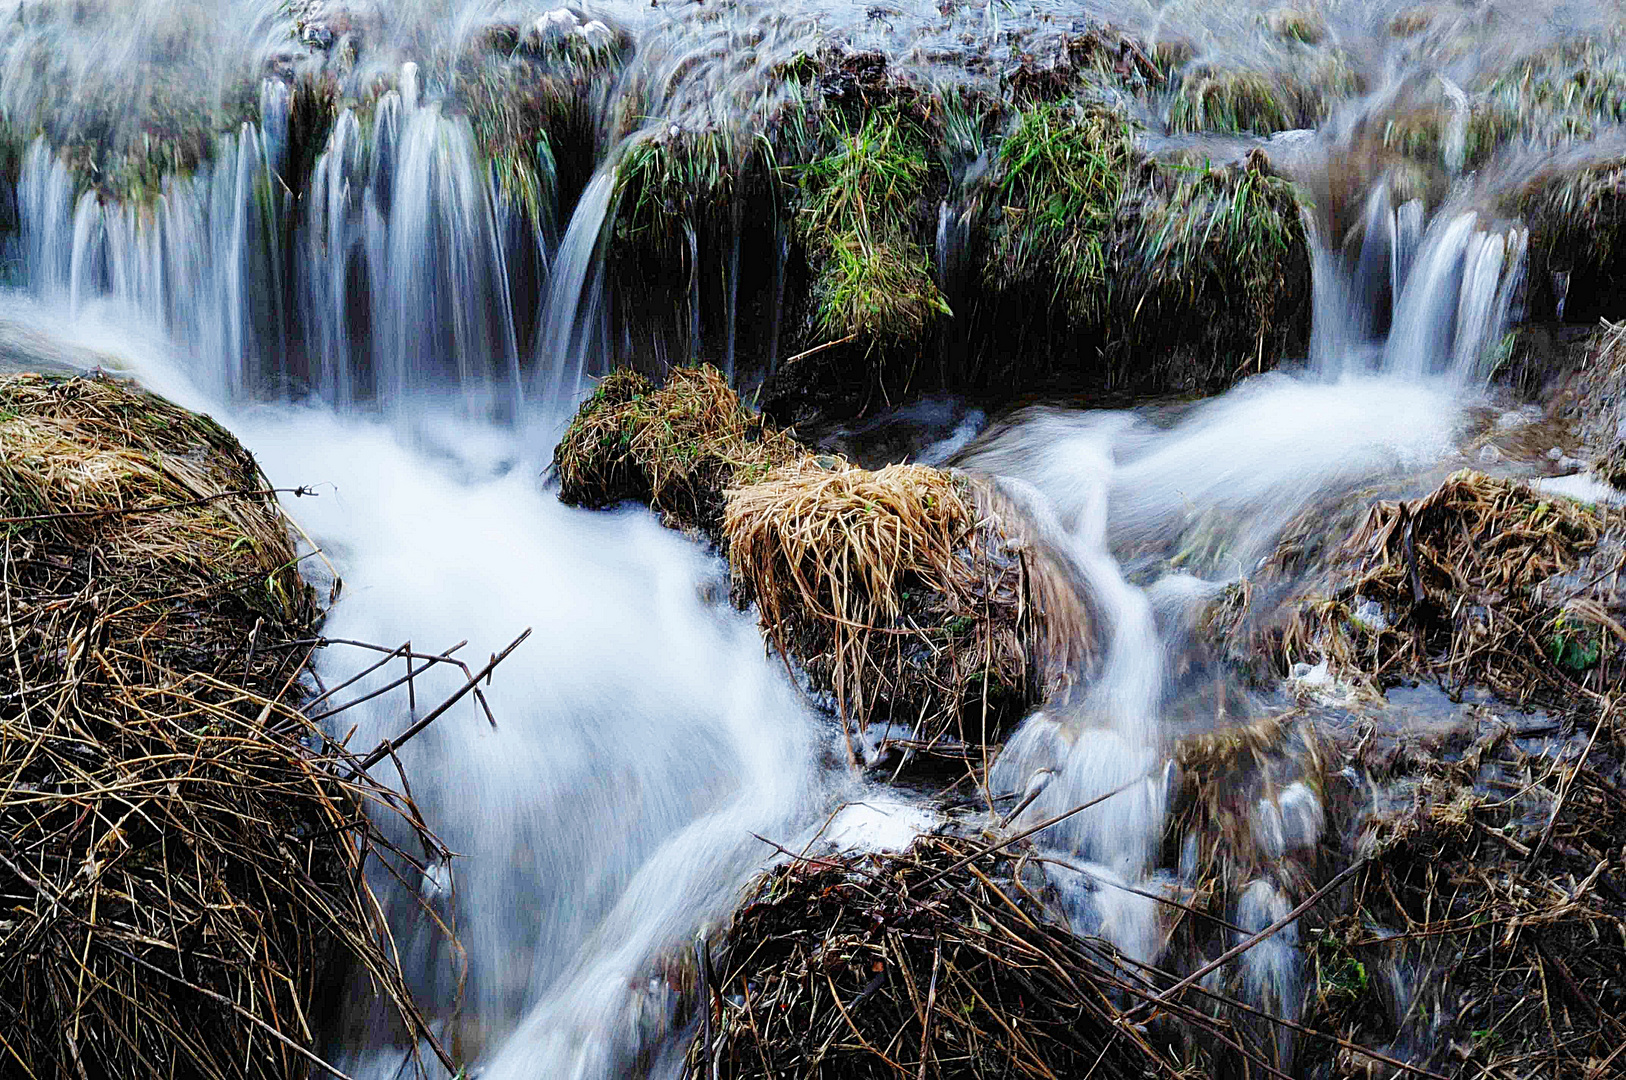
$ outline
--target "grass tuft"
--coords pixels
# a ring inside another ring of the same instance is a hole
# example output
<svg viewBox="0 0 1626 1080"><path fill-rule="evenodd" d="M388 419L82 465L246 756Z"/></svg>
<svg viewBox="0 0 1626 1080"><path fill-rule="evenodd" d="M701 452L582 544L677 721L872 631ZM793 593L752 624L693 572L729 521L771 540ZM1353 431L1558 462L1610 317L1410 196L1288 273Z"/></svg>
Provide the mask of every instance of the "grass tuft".
<svg viewBox="0 0 1626 1080"><path fill-rule="evenodd" d="M831 339L856 337L870 347L883 343L914 340L939 317L951 313L931 274L929 256L915 237L914 219L923 199L929 171L925 130L893 106L874 110L856 128L838 117L826 120L822 142L828 149L796 170L801 204L793 228L808 250L815 268L814 295L818 328Z"/></svg>
<svg viewBox="0 0 1626 1080"><path fill-rule="evenodd" d="M1062 299L1075 317L1088 318L1100 315L1107 281L1108 241L1133 149L1129 126L1121 116L1105 109L1042 104L1022 114L1015 131L1000 146L998 192L1004 220L990 251L994 277L1006 285L1017 285L1050 274L1057 299Z"/></svg>

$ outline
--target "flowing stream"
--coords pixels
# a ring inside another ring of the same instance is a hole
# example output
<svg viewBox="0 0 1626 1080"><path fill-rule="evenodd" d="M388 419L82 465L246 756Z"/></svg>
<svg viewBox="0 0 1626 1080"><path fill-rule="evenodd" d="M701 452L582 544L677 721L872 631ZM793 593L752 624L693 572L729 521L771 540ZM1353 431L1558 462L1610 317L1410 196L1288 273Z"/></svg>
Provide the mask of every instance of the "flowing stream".
<svg viewBox="0 0 1626 1080"><path fill-rule="evenodd" d="M733 610L721 561L639 512L590 513L562 507L541 482L556 431L616 353L604 282L618 162L633 144L705 113L767 108L754 75L806 45L817 25L805 14L739 4L717 23L666 25L634 4L611 10L640 42L632 69L599 103L604 112L644 110L631 136L601 131L596 159L561 233L519 214L479 155L468 118L443 103L446 40L515 5L399 4L395 36L353 78L387 77L369 110L342 110L318 153L298 159L287 137L292 102L282 82L266 82L255 118L221 137L196 170L163 177L153 197L128 206L82 190L45 136L25 148L17 186L16 284L0 302L0 319L134 373L161 392L220 417L257 455L274 483L315 489L286 505L298 522L343 583L326 635L438 651L463 641L471 665L533 629L487 687L494 728L472 702L454 709L400 755L416 801L457 859L423 877L420 894L456 921L462 952L453 952L406 896L390 908L409 974L445 1042L487 1078L677 1076L684 1042L677 977L698 930L724 922L743 883L775 856L761 836L797 848L840 806L864 799L873 809L843 822L848 844L895 843L933 818L847 773L832 722L816 714L764 648L752 614ZM1038 407L1006 418L969 445L963 430L934 454L1019 482L1048 531L1076 563L1107 634L1103 660L1085 687L1027 718L992 772L995 792L1035 794L1018 824L1036 822L1127 784L1129 790L1042 836L1078 868L1060 872L1076 924L1149 963L1160 953L1156 892L1180 869L1158 865L1184 676L1171 665L1198 609L1266 555L1289 519L1374 484L1454 466L1468 410L1484 405L1484 359L1517 311L1529 232L1484 210L1494 177L1463 176L1435 214L1378 180L1364 192L1358 241L1316 236L1312 355L1200 404L1122 412ZM830 4L824 19L881 48L912 38L974 52L997 39L997 4L949 16L884 19ZM358 1079L401 1076L408 1054L359 986L328 1036L332 1061ZM1247 958L1253 1000L1292 1016L1303 976L1290 937ZM344 714L342 735L366 747L404 727L409 702L400 690ZM1282 851L1315 844L1325 812L1302 785L1273 811ZM8 44L3 96L12 113L47 89L29 82L27 24ZM1264 878L1246 890L1233 919L1244 932L1267 926L1292 905ZM738 221L722 282L733 368L740 269ZM275 21L270 4L223 5L256 42ZM326 683L344 680L369 658L333 646L319 660ZM437 668L416 685L417 702L439 700L459 679ZM744 26L756 35L754 59L717 47ZM311 172L297 206L284 177L297 159ZM1329 133L1319 150L1337 169L1344 147ZM591 38L591 10L573 13L570 31ZM518 317L517 289L535 303L536 326ZM1145 554L1220 551L1163 564ZM222 71L251 45L216 49ZM94 94L97 72L81 64L81 94ZM959 236L946 202L941 237ZM783 236L774 293L784 297Z"/></svg>

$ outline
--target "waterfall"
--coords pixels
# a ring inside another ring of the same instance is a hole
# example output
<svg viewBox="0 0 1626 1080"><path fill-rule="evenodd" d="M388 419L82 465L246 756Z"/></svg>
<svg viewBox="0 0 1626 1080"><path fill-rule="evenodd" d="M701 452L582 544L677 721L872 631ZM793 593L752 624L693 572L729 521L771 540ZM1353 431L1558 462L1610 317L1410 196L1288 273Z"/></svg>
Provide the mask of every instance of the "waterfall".
<svg viewBox="0 0 1626 1080"><path fill-rule="evenodd" d="M58 300L77 312L104 298L129 306L189 345L200 368L209 368L206 382L231 395L288 375L281 334L286 310L279 251L286 203L277 190L275 168L260 127L245 123L237 134L219 138L213 159L188 177L166 176L161 191L127 205L106 200L91 190L74 195L68 171L42 140L35 141L24 160L18 186L28 287L43 298Z"/></svg>
<svg viewBox="0 0 1626 1080"><path fill-rule="evenodd" d="M567 409L583 394L586 376L602 373L608 329L605 291L603 247L616 200L616 170L621 156L617 152L598 168L583 193L560 244L547 296L534 376L543 385L542 400L549 409Z"/></svg>

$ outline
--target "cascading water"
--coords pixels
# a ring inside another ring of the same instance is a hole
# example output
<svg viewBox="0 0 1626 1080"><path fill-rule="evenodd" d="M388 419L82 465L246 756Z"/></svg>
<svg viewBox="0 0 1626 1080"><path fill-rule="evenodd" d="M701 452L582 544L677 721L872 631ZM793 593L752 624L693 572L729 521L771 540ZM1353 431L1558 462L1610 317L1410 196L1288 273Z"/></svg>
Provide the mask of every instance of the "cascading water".
<svg viewBox="0 0 1626 1080"><path fill-rule="evenodd" d="M163 190L141 206L104 203L89 191L75 197L68 171L41 139L30 147L22 167L18 189L27 285L35 294L59 300L75 311L106 296L148 315L209 361L221 392L238 394L284 361L280 335L286 301L276 251L286 201L275 188L275 144L268 144L260 127L245 124L237 135L221 137L212 160L189 178L166 177ZM267 94L266 119L273 120L287 109L286 99Z"/></svg>
<svg viewBox="0 0 1626 1080"><path fill-rule="evenodd" d="M467 122L445 115L437 104L419 104L415 68L409 65L400 90L390 90L374 108L370 142L352 111L341 114L315 167L305 227L306 334L323 396L343 405L365 398L400 403L411 388L438 383L457 385L471 407L513 417L520 404L519 334L514 323L504 217L512 212L478 163Z"/></svg>
<svg viewBox="0 0 1626 1080"><path fill-rule="evenodd" d="M687 1016L674 968L700 926L725 919L739 887L772 854L753 834L795 841L858 783L824 760L833 741L764 652L751 619L728 608L715 561L639 514L592 515L565 509L530 480L546 466L535 432L556 430L615 356L606 279L622 162L639 140L676 137L772 109L763 79L817 42L814 19L746 4L728 17L656 27L626 71L601 73L596 158L555 250L546 223L521 216L446 90L457 52L387 70L394 86L338 113L306 177L289 177L291 99L282 81L265 82L257 119L220 138L198 168L121 202L82 188L46 138L29 144L18 171L19 259L33 306L8 298L5 320L124 358L162 391L219 414L255 450L276 483L319 485L321 498L290 506L346 581L326 628L329 636L492 653L528 626L537 631L489 685L495 730L470 707L449 715L400 755L418 803L458 859L422 877L421 895L457 922L458 952L405 896L390 911L405 966L442 1039L489 1078L675 1075ZM1198 610L1267 555L1287 522L1372 484L1453 464L1457 430L1520 297L1529 232L1488 212L1470 174L1434 214L1381 177L1363 191L1359 226L1345 234L1312 220L1315 314L1308 368L1253 378L1219 399L1156 412L1033 410L1009 419L969 447L954 433L955 464L1000 475L1084 580L1106 649L1073 693L1028 717L991 771L991 790L1027 801L1015 828L1106 798L1042 835L1053 880L1078 931L1107 937L1134 961L1157 963L1166 944L1159 901L1182 879L1160 850L1176 774L1171 748L1194 724L1182 698L1193 678L1175 664ZM1290 932L1246 957L1240 976L1246 1000L1291 1020L1303 1001L1302 954ZM369 1016L362 988L333 1036L333 1060L357 1078L397 1076L410 1052ZM1256 809L1277 856L1314 846L1326 824L1320 800L1301 784ZM936 270L944 289L966 295L973 202L940 202ZM740 345L741 218L736 206L721 263L726 358ZM1291 909L1278 882L1261 875L1240 894L1231 933L1249 934ZM397 693L346 714L358 746L400 731L406 704ZM537 254L539 326L516 323L517 244ZM777 353L791 258L787 227L776 221L771 353ZM689 221L688 351L700 350L702 241ZM591 24L527 9L517 50ZM951 18L954 34L995 39L993 6ZM469 6L446 36L465 42L505 5ZM1447 157L1464 174L1463 108L1455 92ZM331 684L361 665L331 649L319 673ZM252 405L267 385L323 404ZM895 33L866 11L861 31L885 45ZM415 690L425 700L454 685L430 673ZM1345 148L1329 137L1320 148L1337 168ZM364 65L346 75L359 84L381 69Z"/></svg>

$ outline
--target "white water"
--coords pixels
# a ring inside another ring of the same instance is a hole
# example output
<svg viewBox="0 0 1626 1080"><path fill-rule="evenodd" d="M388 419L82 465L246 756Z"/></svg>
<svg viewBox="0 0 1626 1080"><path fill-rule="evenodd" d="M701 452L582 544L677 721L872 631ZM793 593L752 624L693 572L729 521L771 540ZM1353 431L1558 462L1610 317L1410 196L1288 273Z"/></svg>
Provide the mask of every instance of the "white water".
<svg viewBox="0 0 1626 1080"><path fill-rule="evenodd" d="M794 842L829 799L816 750L826 738L764 651L752 618L729 607L716 562L642 513L597 514L565 508L536 484L537 463L500 430L460 427L454 410L439 417L435 445L416 444L391 427L318 408L230 406L194 384L161 332L134 334L118 309L104 305L73 318L11 297L0 306L0 319L119 359L161 392L216 415L251 446L275 485L312 485L316 498L290 499L288 508L339 568L345 587L324 628L326 635L438 651L468 638L463 655L474 667L530 626L535 634L500 665L485 692L499 724L493 731L473 702L456 707L400 752L415 799L456 858L449 873L467 976L462 1022L440 1032L472 1055L493 1052L484 1076L624 1076L631 1054L660 1048L678 998L662 979L661 957L682 960L697 925L724 920L745 880L775 854L752 833ZM460 966L408 899L384 889L415 987L440 1021L453 1012ZM350 744L364 749L404 729L406 700L400 691L343 714L339 734L357 725ZM342 1048L334 1063L356 1076L395 1076L403 1050L365 1042ZM371 655L334 646L321 655L317 670L330 685L371 662ZM439 670L416 680L420 712L455 688L462 676Z"/></svg>

